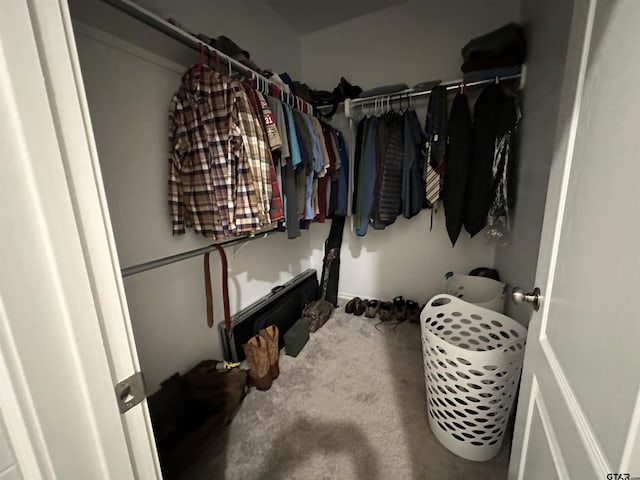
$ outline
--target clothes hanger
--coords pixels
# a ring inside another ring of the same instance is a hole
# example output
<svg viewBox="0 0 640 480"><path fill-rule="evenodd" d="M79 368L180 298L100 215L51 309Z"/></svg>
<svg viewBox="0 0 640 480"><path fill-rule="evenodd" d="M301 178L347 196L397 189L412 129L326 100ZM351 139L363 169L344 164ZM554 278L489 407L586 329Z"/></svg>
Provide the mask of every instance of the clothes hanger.
<svg viewBox="0 0 640 480"><path fill-rule="evenodd" d="M220 71L220 58L217 50L214 50L214 52L216 63L216 70L218 73L222 73Z"/></svg>
<svg viewBox="0 0 640 480"><path fill-rule="evenodd" d="M200 59L198 64L194 66L187 72L187 76L189 79L192 78L193 74L197 72L201 72L203 70L204 60L204 44L201 43L199 44L200 48Z"/></svg>

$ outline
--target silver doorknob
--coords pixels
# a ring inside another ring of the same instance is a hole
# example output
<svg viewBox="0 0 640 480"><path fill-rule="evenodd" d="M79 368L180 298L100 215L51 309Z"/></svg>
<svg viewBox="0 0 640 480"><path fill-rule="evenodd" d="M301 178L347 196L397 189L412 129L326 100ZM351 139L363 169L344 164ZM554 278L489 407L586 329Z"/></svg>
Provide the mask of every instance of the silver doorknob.
<svg viewBox="0 0 640 480"><path fill-rule="evenodd" d="M540 307L541 293L540 289L538 287L534 288L534 292L526 293L519 287L514 287L512 291L512 298L513 302L517 304L528 303L532 304L535 311L538 311Z"/></svg>

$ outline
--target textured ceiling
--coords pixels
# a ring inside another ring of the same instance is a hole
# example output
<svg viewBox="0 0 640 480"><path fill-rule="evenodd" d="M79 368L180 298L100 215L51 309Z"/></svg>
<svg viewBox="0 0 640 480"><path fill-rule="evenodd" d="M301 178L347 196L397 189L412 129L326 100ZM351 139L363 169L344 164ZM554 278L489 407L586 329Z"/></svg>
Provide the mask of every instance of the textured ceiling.
<svg viewBox="0 0 640 480"><path fill-rule="evenodd" d="M265 0L271 7L300 34L307 34L381 9L386 7L404 2L406 0L321 0L317 1L283 0Z"/></svg>

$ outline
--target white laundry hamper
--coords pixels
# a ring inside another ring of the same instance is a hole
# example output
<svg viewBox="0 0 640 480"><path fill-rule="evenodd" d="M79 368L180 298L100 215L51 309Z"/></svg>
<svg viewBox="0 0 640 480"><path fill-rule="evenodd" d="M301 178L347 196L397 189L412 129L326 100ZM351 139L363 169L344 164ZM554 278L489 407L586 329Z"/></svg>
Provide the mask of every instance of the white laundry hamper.
<svg viewBox="0 0 640 480"><path fill-rule="evenodd" d="M470 460L485 461L495 457L502 444L507 424L519 383L526 340L527 330L509 317L464 301L451 295L441 294L432 298L423 309L420 319L429 424L436 438L453 453Z"/></svg>
<svg viewBox="0 0 640 480"><path fill-rule="evenodd" d="M504 311L506 284L490 278L485 277L455 274L447 274L446 279L444 293L451 295L484 308L490 309L500 313Z"/></svg>

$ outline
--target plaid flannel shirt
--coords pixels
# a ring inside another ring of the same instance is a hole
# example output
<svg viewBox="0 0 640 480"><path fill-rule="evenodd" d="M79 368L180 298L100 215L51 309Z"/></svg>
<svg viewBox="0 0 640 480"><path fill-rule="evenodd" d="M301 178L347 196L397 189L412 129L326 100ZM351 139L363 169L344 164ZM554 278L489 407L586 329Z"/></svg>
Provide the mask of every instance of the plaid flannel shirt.
<svg viewBox="0 0 640 480"><path fill-rule="evenodd" d="M241 113L238 108L240 88L238 82L227 79L204 65L201 70L184 76L179 90L172 99L169 114L169 204L174 235L184 233L186 225L205 236L220 239L234 234L251 232L260 228L262 222L259 216L259 204L255 181L250 171Z"/></svg>

